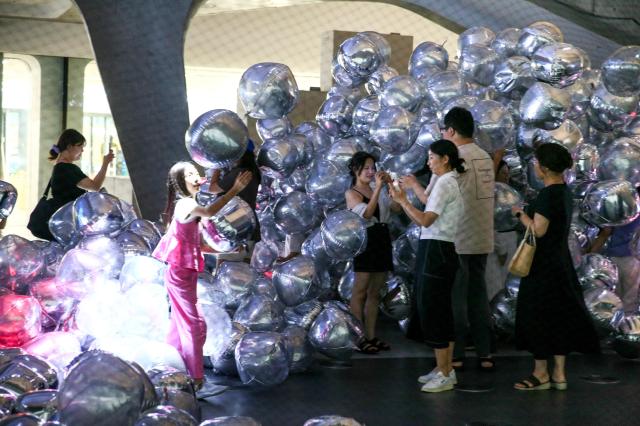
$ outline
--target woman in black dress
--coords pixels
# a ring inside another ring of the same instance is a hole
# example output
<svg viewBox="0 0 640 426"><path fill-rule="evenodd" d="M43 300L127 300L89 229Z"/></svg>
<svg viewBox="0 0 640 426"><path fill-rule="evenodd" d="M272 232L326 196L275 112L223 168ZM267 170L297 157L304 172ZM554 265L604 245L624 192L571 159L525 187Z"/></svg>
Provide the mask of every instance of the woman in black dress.
<svg viewBox="0 0 640 426"><path fill-rule="evenodd" d="M393 271L391 239L387 225L391 203L388 196L383 195L385 184L391 182L390 176L385 171L376 171L375 158L370 154L361 151L354 154L349 164L349 168L352 179L352 186L345 194L347 208L362 217L367 224L367 246L364 252L354 258L355 279L350 304L351 313L363 323L365 328L365 339L359 343L359 350L366 354L375 354L382 350L389 350L390 346L375 336L375 328L381 289L386 280L387 272ZM400 206L394 206L398 211ZM370 185L375 182L375 187Z"/></svg>
<svg viewBox="0 0 640 426"><path fill-rule="evenodd" d="M533 353L535 364L532 375L515 384L515 390L545 390L551 387L562 391L567 388L565 369L566 355L571 352L594 353L599 351L599 341L593 324L587 311L568 247L568 239L572 213L572 194L564 181L563 172L572 166L573 162L570 153L561 145L550 143L539 146L535 153L535 172L543 181L545 186L539 193L528 214L519 207L514 207L513 211L525 227L531 225L537 240L537 247L529 275L521 279L516 310L516 347ZM553 370L550 377L547 363L552 357L554 362Z"/></svg>

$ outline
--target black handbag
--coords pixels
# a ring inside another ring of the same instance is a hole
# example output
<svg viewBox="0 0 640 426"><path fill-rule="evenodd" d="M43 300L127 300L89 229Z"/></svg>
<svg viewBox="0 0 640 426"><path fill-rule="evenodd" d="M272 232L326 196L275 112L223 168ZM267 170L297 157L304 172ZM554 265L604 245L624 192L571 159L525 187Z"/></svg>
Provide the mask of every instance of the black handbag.
<svg viewBox="0 0 640 426"><path fill-rule="evenodd" d="M56 210L53 199L48 199L49 191L51 187L51 178L43 195L30 215L27 227L35 237L53 242L54 237L50 231L48 224L49 220Z"/></svg>

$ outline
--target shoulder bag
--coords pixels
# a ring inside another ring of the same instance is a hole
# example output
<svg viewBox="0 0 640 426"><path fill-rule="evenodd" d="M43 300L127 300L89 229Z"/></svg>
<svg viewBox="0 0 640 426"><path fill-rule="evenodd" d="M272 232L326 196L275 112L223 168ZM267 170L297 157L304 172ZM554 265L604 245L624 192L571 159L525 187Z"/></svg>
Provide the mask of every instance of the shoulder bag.
<svg viewBox="0 0 640 426"><path fill-rule="evenodd" d="M536 239L533 230L532 223L527 228L524 237L513 256L509 264L508 270L512 274L519 277L525 277L529 274L536 248Z"/></svg>
<svg viewBox="0 0 640 426"><path fill-rule="evenodd" d="M48 199L49 191L51 187L51 179L50 179L43 195L30 215L27 227L35 237L50 241L55 240L49 229L48 223L55 210L54 199Z"/></svg>

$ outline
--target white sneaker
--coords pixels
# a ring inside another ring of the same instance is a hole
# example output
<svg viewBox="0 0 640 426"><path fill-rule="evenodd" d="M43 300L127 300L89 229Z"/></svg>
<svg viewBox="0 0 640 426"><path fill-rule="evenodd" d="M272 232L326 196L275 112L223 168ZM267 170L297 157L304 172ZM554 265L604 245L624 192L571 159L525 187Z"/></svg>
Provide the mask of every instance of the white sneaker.
<svg viewBox="0 0 640 426"><path fill-rule="evenodd" d="M421 387L421 391L433 393L446 391L453 390L454 386L454 375L450 373L449 377L444 376L442 372L438 371L434 377Z"/></svg>
<svg viewBox="0 0 640 426"><path fill-rule="evenodd" d="M423 375L418 378L418 382L425 384L429 382L432 378L434 378L439 371L436 367L432 371L425 375ZM450 378L453 378L453 382L455 386L457 383L457 379L455 370L452 369L450 373Z"/></svg>

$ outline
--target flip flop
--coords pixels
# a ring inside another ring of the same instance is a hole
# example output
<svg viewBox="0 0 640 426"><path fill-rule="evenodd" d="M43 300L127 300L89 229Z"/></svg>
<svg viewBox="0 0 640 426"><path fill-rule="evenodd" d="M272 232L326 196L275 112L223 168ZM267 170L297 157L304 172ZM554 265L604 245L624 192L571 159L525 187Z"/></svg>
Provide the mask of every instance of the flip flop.
<svg viewBox="0 0 640 426"><path fill-rule="evenodd" d="M521 380L514 385L514 389L522 391L529 391L546 390L550 389L551 385L550 381L542 383L539 379L532 375L527 378ZM517 385L521 385L523 387L518 387Z"/></svg>

